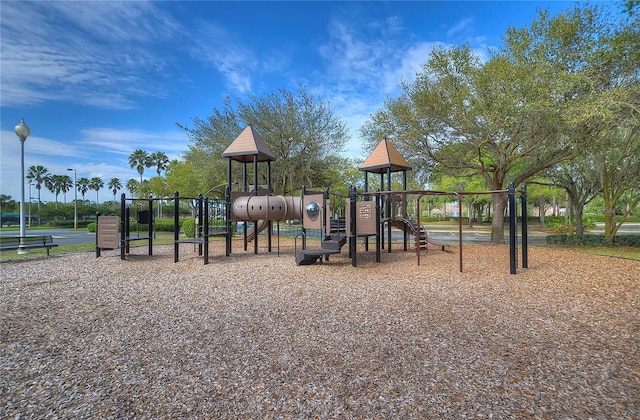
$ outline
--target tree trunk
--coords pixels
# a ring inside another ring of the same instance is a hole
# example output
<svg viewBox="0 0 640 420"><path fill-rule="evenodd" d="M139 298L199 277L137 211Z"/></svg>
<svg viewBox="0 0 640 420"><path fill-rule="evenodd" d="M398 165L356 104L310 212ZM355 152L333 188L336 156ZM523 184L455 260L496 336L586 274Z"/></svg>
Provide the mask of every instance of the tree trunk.
<svg viewBox="0 0 640 420"><path fill-rule="evenodd" d="M618 227L615 220L615 208L609 207L605 207L604 212L604 218L605 224L604 231L604 235L607 239L610 245L613 244Z"/></svg>
<svg viewBox="0 0 640 420"><path fill-rule="evenodd" d="M576 204L575 207L574 211L575 217L575 231L576 235L583 235L584 233L583 216L583 208L579 205Z"/></svg>
<svg viewBox="0 0 640 420"><path fill-rule="evenodd" d="M492 220L491 241L492 244L504 244L504 218L507 200L505 196L501 194L493 194L493 216Z"/></svg>

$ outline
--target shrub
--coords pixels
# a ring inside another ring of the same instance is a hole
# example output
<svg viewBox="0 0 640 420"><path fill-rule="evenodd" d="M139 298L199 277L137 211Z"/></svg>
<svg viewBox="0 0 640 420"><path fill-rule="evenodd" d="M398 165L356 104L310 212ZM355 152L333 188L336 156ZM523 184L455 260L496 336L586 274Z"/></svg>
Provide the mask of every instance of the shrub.
<svg viewBox="0 0 640 420"><path fill-rule="evenodd" d="M558 233L567 231L567 227L563 216L550 216L545 218L545 225L547 229L554 232L558 232Z"/></svg>
<svg viewBox="0 0 640 420"><path fill-rule="evenodd" d="M566 232L568 231L568 227L565 220L565 216L549 216L545 218L545 226L548 230L559 233ZM596 226L594 217L591 215L589 216L583 217L583 228L588 229L595 228Z"/></svg>
<svg viewBox="0 0 640 420"><path fill-rule="evenodd" d="M157 232L173 232L174 230L174 220L172 219L158 218L159 219L154 219L154 230Z"/></svg>
<svg viewBox="0 0 640 420"><path fill-rule="evenodd" d="M95 233L96 231L96 222L89 222L86 227L87 231L91 233Z"/></svg>
<svg viewBox="0 0 640 420"><path fill-rule="evenodd" d="M551 235L547 236L546 241L549 244L569 245L592 246L608 246L609 244L608 240L602 235L595 235L591 234L585 235L575 235L559 234L557 235ZM615 237L614 244L620 246L640 247L640 236L636 235L620 235Z"/></svg>
<svg viewBox="0 0 640 420"><path fill-rule="evenodd" d="M182 226L182 230L186 236L190 238L194 238L195 236L195 218L187 218L183 221Z"/></svg>
<svg viewBox="0 0 640 420"><path fill-rule="evenodd" d="M620 246L639 247L640 247L640 235L621 235L615 237L615 244Z"/></svg>

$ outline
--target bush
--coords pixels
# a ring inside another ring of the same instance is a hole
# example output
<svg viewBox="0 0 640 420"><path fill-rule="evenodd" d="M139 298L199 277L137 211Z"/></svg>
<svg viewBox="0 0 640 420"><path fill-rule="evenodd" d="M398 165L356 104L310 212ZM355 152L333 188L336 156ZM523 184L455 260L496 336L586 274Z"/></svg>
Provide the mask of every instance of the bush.
<svg viewBox="0 0 640 420"><path fill-rule="evenodd" d="M187 237L190 238L194 238L195 236L195 218L187 218L183 221L182 226L182 230Z"/></svg>
<svg viewBox="0 0 640 420"><path fill-rule="evenodd" d="M548 230L559 233L568 231L568 227L564 216L547 216L545 219L545 226ZM586 229L590 229L596 227L594 216L591 215L583 217L583 227Z"/></svg>
<svg viewBox="0 0 640 420"><path fill-rule="evenodd" d="M639 247L640 247L640 235L621 235L615 237L615 244L620 246Z"/></svg>
<svg viewBox="0 0 640 420"><path fill-rule="evenodd" d="M154 219L154 230L157 232L174 232L174 223L173 219ZM96 222L87 222L87 231L91 233L96 233ZM138 230L138 225L136 221L132 220L130 222L130 231L133 232ZM140 224L140 231L148 231L148 225L144 224Z"/></svg>
<svg viewBox="0 0 640 420"><path fill-rule="evenodd" d="M602 235L575 235L559 234L557 235L549 235L546 239L547 244L571 245L588 246L600 247L609 245L608 240ZM615 237L614 244L620 246L640 247L640 235L620 235Z"/></svg>
<svg viewBox="0 0 640 420"><path fill-rule="evenodd" d="M157 232L173 232L174 230L174 220L172 219L158 218L160 219L154 219L154 230Z"/></svg>

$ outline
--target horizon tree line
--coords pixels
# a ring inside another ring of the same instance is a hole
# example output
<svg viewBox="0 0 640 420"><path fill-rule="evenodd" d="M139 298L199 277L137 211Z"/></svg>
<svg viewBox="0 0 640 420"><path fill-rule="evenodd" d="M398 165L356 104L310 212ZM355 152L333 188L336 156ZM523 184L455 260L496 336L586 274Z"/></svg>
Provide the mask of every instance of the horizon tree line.
<svg viewBox="0 0 640 420"><path fill-rule="evenodd" d="M37 191L38 212L41 210L41 192L43 186L54 194L56 209L58 204L58 198L60 194L64 194L64 203L67 204L66 194L76 188L81 195L82 201L86 201L86 194L90 191L96 191L96 205L99 205L99 191L105 187L104 181L100 176L78 178L75 185L71 176L50 173L48 169L42 165L33 165L28 168L26 178L30 184L34 185ZM166 171L169 165L169 159L165 153L159 151L151 153L138 149L129 156L129 163L131 167L136 169L140 177L140 184L133 177L123 185L122 181L116 177L112 177L107 183L107 187L112 194L115 204L117 191L125 188L131 193L140 192L143 181L142 177L145 168L156 167L156 172L159 177L162 171ZM6 196L6 201L10 200L10 196Z"/></svg>

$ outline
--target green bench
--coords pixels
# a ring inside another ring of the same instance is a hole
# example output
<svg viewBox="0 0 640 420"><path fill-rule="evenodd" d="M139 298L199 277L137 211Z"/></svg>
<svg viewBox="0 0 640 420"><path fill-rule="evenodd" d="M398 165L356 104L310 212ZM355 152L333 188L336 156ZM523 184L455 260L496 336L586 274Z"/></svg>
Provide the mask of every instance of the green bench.
<svg viewBox="0 0 640 420"><path fill-rule="evenodd" d="M51 235L34 235L22 237L18 236L4 236L4 235L0 237L0 251L16 250L21 249L27 249L46 248L47 255L50 255L50 249L59 245L54 243Z"/></svg>

